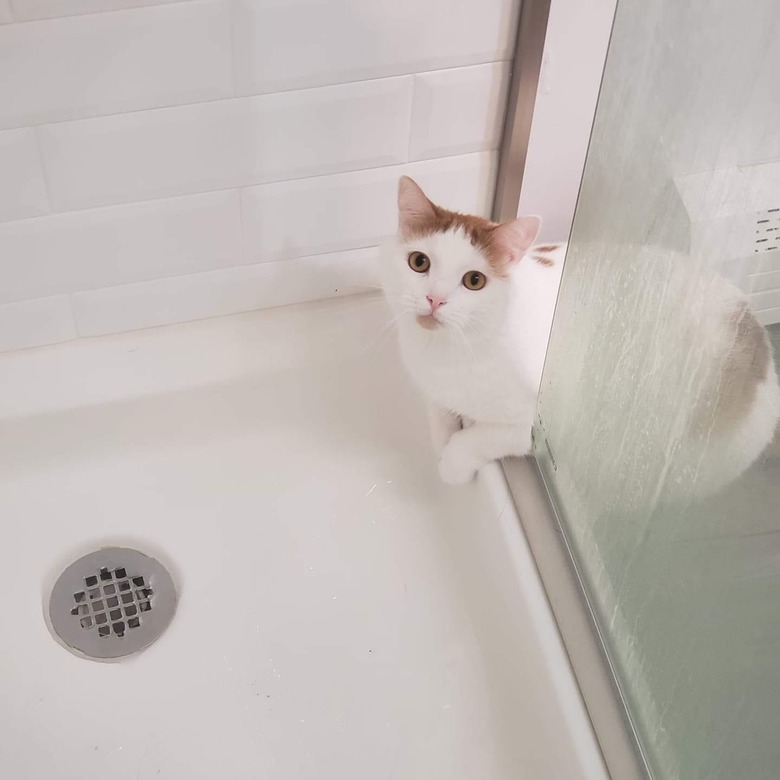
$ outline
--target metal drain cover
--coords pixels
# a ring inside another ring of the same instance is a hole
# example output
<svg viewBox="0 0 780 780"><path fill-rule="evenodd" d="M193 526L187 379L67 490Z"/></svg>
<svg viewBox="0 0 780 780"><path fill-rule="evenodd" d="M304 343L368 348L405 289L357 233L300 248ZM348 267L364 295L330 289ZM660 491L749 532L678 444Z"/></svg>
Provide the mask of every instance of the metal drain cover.
<svg viewBox="0 0 780 780"><path fill-rule="evenodd" d="M173 617L177 598L173 581L167 570L156 560L136 550L116 547L100 549L79 559L65 569L54 584L49 601L50 626L65 646L80 655L95 659L113 659L139 652L154 642L165 630Z"/></svg>

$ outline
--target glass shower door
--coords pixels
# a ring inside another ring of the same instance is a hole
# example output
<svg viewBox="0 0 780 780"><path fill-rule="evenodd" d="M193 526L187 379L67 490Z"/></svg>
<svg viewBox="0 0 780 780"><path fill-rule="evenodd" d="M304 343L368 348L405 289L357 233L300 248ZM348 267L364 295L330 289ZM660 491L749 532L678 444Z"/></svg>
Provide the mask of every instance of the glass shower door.
<svg viewBox="0 0 780 780"><path fill-rule="evenodd" d="M780 18L775 0L739 4L722 0L620 0L547 358L535 435L535 452L597 620L647 767L656 780L777 780L780 770L780 449L776 427L780 401L775 372L780 340Z"/></svg>

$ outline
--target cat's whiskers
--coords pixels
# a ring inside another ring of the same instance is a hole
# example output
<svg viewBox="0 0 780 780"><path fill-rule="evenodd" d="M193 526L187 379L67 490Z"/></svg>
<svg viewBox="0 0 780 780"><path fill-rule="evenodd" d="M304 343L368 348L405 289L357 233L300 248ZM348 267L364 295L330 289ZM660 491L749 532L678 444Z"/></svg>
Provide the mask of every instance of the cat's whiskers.
<svg viewBox="0 0 780 780"><path fill-rule="evenodd" d="M475 318L473 314L451 317L448 322L459 329L464 337L473 336L478 339L484 338L484 333L480 330L479 326L485 324L487 321L480 318Z"/></svg>
<svg viewBox="0 0 780 780"><path fill-rule="evenodd" d="M466 336L465 331L465 322L461 324L453 321L453 332L458 338L461 343L466 349L468 353L467 357L471 357L471 362L470 367L475 369L478 365L478 359L476 354L470 341ZM459 349L459 357L463 358L463 352Z"/></svg>
<svg viewBox="0 0 780 780"><path fill-rule="evenodd" d="M410 312L406 309L393 316L386 322L381 327L376 337L377 341L384 338L395 330L402 317L403 317Z"/></svg>
<svg viewBox="0 0 780 780"><path fill-rule="evenodd" d="M495 324L493 318L478 312L472 312L466 317L464 317L465 323L467 327L471 327L475 334L481 337L485 335L480 329L493 330Z"/></svg>
<svg viewBox="0 0 780 780"><path fill-rule="evenodd" d="M392 333L397 329L398 324L403 317L410 313L410 310L404 309L383 325L373 342L369 347L369 352L374 360L376 359Z"/></svg>
<svg viewBox="0 0 780 780"><path fill-rule="evenodd" d="M483 331L481 330L479 326L485 324L485 320L476 319L471 316L464 321L463 325L464 329L468 330L475 336L481 339L484 335Z"/></svg>

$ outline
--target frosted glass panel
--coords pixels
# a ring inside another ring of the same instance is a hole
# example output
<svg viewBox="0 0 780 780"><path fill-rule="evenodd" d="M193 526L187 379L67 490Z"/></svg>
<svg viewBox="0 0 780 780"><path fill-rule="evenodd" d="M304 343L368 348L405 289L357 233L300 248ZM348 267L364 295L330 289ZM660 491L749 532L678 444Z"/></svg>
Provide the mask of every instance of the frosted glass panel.
<svg viewBox="0 0 780 780"><path fill-rule="evenodd" d="M647 763L655 778L689 780L778 780L780 765L780 447L776 428L780 404L775 362L780 335L780 17L776 0L759 0L746 4L714 0L620 0L542 386L534 446L599 622Z"/></svg>

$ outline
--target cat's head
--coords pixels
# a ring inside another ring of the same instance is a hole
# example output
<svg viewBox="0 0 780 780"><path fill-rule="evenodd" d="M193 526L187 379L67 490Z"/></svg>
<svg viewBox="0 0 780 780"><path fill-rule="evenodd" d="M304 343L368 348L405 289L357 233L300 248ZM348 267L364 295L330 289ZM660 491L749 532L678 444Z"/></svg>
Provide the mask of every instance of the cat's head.
<svg viewBox="0 0 780 780"><path fill-rule="evenodd" d="M468 334L486 333L503 321L511 297L511 289L508 279L511 270L521 259L533 242L541 226L539 216L521 217L499 224L480 217L465 215L447 210L431 202L422 190L411 178L404 176L399 180L398 195L399 228L397 237L384 248L382 275L385 293L400 319L422 330Z"/></svg>

